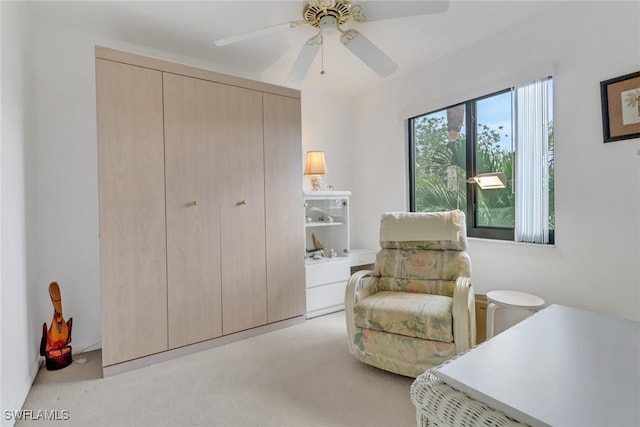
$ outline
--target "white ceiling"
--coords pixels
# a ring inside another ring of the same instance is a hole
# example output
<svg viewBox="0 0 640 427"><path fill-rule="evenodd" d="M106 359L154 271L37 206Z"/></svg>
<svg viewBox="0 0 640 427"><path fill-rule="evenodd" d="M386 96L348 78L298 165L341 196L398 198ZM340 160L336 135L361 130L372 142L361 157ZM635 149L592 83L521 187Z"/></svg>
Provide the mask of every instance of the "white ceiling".
<svg viewBox="0 0 640 427"><path fill-rule="evenodd" d="M301 18L303 2L299 0L277 1L209 1L56 1L30 2L29 6L36 22L87 32L181 55L216 64L216 70L287 86L286 78L304 42L318 31L309 26L286 28L271 34L221 47L214 46L213 40ZM317 57L309 73L299 88L311 88L354 96L447 55L488 36L504 30L562 3L555 1L471 1L451 0L448 10L444 13L364 23L347 23L342 28L356 28L399 64L399 69L386 79L380 78L342 45L337 34L325 38L324 56L325 75L320 75L321 55ZM366 1L352 1L362 4L366 16Z"/></svg>

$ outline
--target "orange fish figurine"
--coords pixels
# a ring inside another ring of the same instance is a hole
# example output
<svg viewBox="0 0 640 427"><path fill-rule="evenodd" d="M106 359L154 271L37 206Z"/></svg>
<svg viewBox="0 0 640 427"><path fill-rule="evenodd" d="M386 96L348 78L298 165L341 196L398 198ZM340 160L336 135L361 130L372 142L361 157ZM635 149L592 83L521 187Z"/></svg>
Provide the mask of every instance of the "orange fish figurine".
<svg viewBox="0 0 640 427"><path fill-rule="evenodd" d="M65 322L63 315L60 289L57 282L51 282L49 286L49 292L54 308L54 312L50 328L47 331L47 326L46 321L43 325L43 332L40 349L40 355L45 356L46 366L46 370L57 370L65 367L72 363L72 349L69 344L71 341L72 318Z"/></svg>

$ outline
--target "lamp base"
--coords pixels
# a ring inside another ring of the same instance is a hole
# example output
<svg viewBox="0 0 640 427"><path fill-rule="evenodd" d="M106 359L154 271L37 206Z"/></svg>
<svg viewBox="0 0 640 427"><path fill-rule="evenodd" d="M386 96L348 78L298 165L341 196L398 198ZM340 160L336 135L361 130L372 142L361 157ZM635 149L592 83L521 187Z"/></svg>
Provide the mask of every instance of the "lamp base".
<svg viewBox="0 0 640 427"><path fill-rule="evenodd" d="M321 177L320 175L311 175L312 192L313 191L320 191L320 187Z"/></svg>

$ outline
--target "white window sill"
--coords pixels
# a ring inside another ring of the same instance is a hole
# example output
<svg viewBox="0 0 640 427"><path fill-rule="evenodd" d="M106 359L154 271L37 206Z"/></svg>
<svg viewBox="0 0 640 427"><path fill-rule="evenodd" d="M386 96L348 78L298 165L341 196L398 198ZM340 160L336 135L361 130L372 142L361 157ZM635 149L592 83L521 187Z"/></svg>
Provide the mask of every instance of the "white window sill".
<svg viewBox="0 0 640 427"><path fill-rule="evenodd" d="M468 241L488 242L493 243L507 244L521 246L526 246L540 248L555 248L557 244L547 244L535 243L512 241L508 240L492 239L473 237L467 237Z"/></svg>

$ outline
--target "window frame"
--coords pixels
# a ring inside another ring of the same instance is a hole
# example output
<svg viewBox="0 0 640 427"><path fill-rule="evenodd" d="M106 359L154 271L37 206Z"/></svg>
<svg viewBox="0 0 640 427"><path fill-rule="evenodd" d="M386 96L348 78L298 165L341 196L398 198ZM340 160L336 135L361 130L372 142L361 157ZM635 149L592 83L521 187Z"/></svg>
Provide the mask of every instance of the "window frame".
<svg viewBox="0 0 640 427"><path fill-rule="evenodd" d="M408 119L409 168L408 172L409 180L409 208L410 212L416 212L416 173L415 154L416 146L414 138L415 134L415 119L432 114L444 111L460 105L465 105L465 112L466 142L465 147L466 151L465 180L476 175L477 139L477 103L482 100L506 93L513 93L514 87L509 88L457 103L412 117ZM459 207L466 213L467 236L471 237L509 241L515 241L515 227L500 227L478 226L477 222L478 186L467 182L466 187L466 207ZM555 229L551 229L549 233L549 244L554 244ZM511 118L512 128L511 134L513 139L513 117ZM509 177L510 180L516 177Z"/></svg>
<svg viewBox="0 0 640 427"><path fill-rule="evenodd" d="M499 227L477 226L477 208L479 196L479 189L478 185L467 183L467 201L466 212L467 233L468 237L473 237L514 241L515 239L515 227ZM513 92L513 88L508 88L479 97L471 99L463 103L465 106L465 125L467 129L466 148L466 178L472 177L477 175L476 167L477 147L477 103L482 100ZM513 122L511 134L513 139ZM513 177L508 177L508 179L513 179Z"/></svg>

